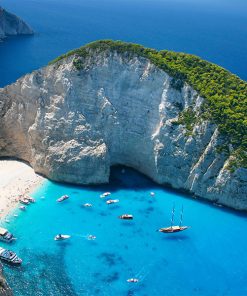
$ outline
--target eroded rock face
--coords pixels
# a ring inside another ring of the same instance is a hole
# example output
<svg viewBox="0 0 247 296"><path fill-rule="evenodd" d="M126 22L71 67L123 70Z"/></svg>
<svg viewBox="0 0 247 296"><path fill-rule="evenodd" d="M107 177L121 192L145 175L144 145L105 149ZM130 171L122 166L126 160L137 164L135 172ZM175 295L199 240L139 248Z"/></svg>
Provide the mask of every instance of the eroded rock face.
<svg viewBox="0 0 247 296"><path fill-rule="evenodd" d="M247 173L245 169L238 169L232 174L226 169L228 160L226 155L217 153L217 147L222 140L215 125L202 120L194 126L193 132L189 135L184 125L177 124L179 113L190 106L197 114L204 99L186 83L180 91L172 87L172 78L151 63L148 59L106 51L99 54L93 52L87 57L81 70L77 70L73 65L74 55L55 64L34 72L21 78L15 83L0 90L0 156L11 156L26 160L32 165L36 172L43 174L54 180L83 184L104 183L108 181L111 166L117 164L130 166L147 175L160 184L169 184L175 188L184 189L199 196L239 209L247 209Z"/></svg>
<svg viewBox="0 0 247 296"><path fill-rule="evenodd" d="M18 35L22 34L27 35L33 34L33 30L22 20L20 18L13 14L8 12L2 8L0 6L0 39L10 35Z"/></svg>

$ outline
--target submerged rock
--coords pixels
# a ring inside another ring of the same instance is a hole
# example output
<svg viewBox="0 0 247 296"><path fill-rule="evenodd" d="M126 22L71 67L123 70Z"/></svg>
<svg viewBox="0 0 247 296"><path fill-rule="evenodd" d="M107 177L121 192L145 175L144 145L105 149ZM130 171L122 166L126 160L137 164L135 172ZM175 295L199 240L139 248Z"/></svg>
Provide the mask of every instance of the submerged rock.
<svg viewBox="0 0 247 296"><path fill-rule="evenodd" d="M1 7L0 8L0 39L1 39L7 36L14 35L29 35L34 33L32 29L25 22L15 15L7 11Z"/></svg>
<svg viewBox="0 0 247 296"><path fill-rule="evenodd" d="M4 278L1 262L0 265L0 296L11 296L13 295L12 291L6 281L5 276Z"/></svg>
<svg viewBox="0 0 247 296"><path fill-rule="evenodd" d="M182 111L191 109L195 117L199 117L204 98L186 82L178 86L173 77L153 63L150 59L124 51L120 52L112 49L97 50L97 46L78 59L76 52L67 56L55 63L25 76L15 83L0 90L0 156L10 156L28 161L35 170L53 180L82 184L96 184L108 182L111 166L119 164L129 166L145 174L160 184L168 184L175 188L185 190L195 195L221 203L237 209L247 209L247 190L246 169L240 168L234 171L228 170L229 154L219 153L217 149L223 140L218 130L218 126L206 119L196 120L189 134L185 125L178 120Z"/></svg>

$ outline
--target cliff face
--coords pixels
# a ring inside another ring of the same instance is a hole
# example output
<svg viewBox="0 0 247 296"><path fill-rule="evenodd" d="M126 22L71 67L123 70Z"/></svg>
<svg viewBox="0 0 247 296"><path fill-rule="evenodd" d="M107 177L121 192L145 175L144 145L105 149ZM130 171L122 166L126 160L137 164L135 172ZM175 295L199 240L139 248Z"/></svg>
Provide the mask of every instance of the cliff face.
<svg viewBox="0 0 247 296"><path fill-rule="evenodd" d="M2 8L0 6L0 39L1 39L9 35L29 34L33 34L33 31L25 22L15 15L8 12Z"/></svg>
<svg viewBox="0 0 247 296"><path fill-rule="evenodd" d="M218 152L217 148L222 142L217 126L206 120L199 120L193 127L193 131L189 133L184 125L178 122L179 115L190 108L197 116L204 100L192 87L185 83L180 90L175 89L172 77L145 58L123 54L112 51L106 51L99 53L93 51L84 61L80 70L76 69L73 62L76 58L74 54L58 62L23 77L15 83L0 90L0 156L13 156L28 161L37 172L45 175L54 180L83 184L104 183L108 181L111 166L117 164L129 166L147 175L160 184L169 184L175 188L187 190L196 195L239 209L247 209L247 169L241 168L231 172L227 169L228 159L226 155Z"/></svg>

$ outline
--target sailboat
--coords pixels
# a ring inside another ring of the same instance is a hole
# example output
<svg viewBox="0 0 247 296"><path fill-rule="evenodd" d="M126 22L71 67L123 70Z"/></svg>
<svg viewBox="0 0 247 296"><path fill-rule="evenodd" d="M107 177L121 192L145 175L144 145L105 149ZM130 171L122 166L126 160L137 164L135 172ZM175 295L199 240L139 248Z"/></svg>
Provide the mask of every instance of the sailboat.
<svg viewBox="0 0 247 296"><path fill-rule="evenodd" d="M170 227L162 228L161 228L157 231L164 233L172 233L179 232L185 230L189 228L189 226L182 226L183 216L183 206L182 208L180 217L180 221L179 225L174 225L174 219L175 211L175 207L173 206L172 214L171 223Z"/></svg>

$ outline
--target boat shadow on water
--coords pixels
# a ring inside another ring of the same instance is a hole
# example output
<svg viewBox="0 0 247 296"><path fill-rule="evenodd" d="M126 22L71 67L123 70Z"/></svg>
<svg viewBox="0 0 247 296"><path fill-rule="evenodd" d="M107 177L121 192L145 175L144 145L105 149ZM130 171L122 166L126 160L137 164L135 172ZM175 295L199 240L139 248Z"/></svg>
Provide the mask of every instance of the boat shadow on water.
<svg viewBox="0 0 247 296"><path fill-rule="evenodd" d="M134 221L128 221L130 220L126 221L123 220L121 223L121 226L128 227L132 227L136 224L135 223Z"/></svg>
<svg viewBox="0 0 247 296"><path fill-rule="evenodd" d="M190 238L190 237L186 235L176 234L164 234L162 240L178 241L181 240L189 240Z"/></svg>

